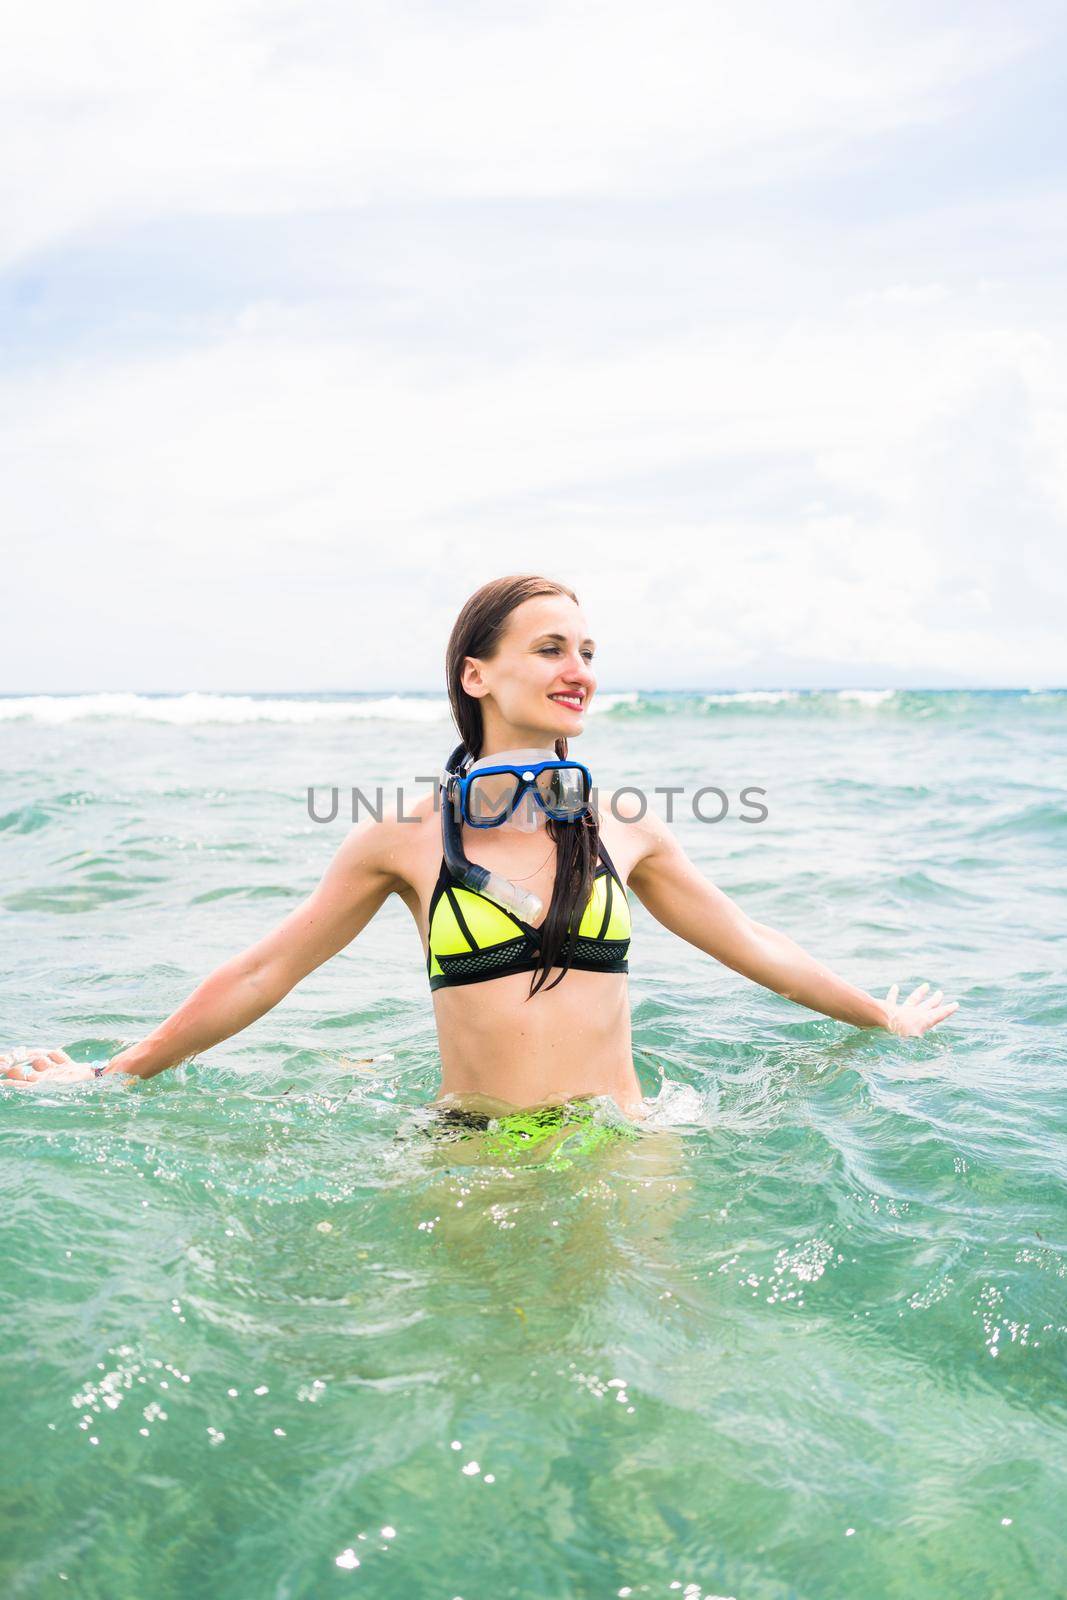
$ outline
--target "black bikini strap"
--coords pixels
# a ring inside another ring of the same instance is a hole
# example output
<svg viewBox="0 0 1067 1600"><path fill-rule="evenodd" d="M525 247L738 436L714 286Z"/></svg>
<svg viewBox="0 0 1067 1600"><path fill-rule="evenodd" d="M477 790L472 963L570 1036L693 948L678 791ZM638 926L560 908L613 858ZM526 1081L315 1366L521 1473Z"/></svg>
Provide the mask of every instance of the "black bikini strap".
<svg viewBox="0 0 1067 1600"><path fill-rule="evenodd" d="M613 877L609 871L606 884L605 905L602 923L596 936L598 942L604 940L607 928L611 917L614 888Z"/></svg>
<svg viewBox="0 0 1067 1600"><path fill-rule="evenodd" d="M468 927L451 884L445 888L445 893L454 912L457 923L471 950L476 951L480 948L473 937Z"/></svg>
<svg viewBox="0 0 1067 1600"><path fill-rule="evenodd" d="M624 887L610 855L601 836L598 841L599 847L599 854L604 863L608 868L610 873L614 877L620 888Z"/></svg>
<svg viewBox="0 0 1067 1600"><path fill-rule="evenodd" d="M438 903L452 879L447 867L446 861L442 858L439 874L432 892L427 914L428 922L432 922L433 915Z"/></svg>

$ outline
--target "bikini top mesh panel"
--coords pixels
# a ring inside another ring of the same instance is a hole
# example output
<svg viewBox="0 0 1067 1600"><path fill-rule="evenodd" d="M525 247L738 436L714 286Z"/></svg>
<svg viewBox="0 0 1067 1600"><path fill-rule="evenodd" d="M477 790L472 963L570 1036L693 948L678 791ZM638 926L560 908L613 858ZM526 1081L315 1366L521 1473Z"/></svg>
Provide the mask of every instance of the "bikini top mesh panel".
<svg viewBox="0 0 1067 1600"><path fill-rule="evenodd" d="M537 971L541 944L540 931L479 893L460 885L452 876L444 859L429 907L429 950L427 968L431 990L483 981L511 974ZM577 930L570 967L577 970L627 973L631 923L627 893L601 840L599 847L599 862L588 901Z"/></svg>

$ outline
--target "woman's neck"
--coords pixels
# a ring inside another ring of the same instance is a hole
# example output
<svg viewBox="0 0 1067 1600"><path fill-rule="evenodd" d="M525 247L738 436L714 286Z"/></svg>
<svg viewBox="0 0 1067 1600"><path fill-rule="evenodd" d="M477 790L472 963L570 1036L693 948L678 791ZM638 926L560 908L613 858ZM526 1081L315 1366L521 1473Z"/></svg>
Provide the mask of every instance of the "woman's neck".
<svg viewBox="0 0 1067 1600"><path fill-rule="evenodd" d="M484 740L476 760L486 760L498 755L517 751L534 752L542 759L557 759L557 754L554 743L543 735L515 732L509 737L500 737Z"/></svg>

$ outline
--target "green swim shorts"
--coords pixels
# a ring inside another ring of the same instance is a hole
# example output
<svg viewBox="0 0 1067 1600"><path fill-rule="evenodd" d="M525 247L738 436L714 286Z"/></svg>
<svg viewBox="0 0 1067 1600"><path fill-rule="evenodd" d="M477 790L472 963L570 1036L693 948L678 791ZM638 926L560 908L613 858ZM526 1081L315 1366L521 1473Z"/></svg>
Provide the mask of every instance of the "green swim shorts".
<svg viewBox="0 0 1067 1600"><path fill-rule="evenodd" d="M549 1165L557 1168L570 1166L573 1158L620 1140L639 1140L640 1133L632 1126L597 1122L594 1107L580 1100L508 1114L495 1118L454 1107L435 1108L434 1119L440 1130L455 1130L453 1138L472 1139L477 1131L486 1134L482 1150L504 1160L533 1151L539 1146L551 1144L547 1159L541 1162L523 1161L523 1165ZM553 1137L565 1129L562 1139Z"/></svg>

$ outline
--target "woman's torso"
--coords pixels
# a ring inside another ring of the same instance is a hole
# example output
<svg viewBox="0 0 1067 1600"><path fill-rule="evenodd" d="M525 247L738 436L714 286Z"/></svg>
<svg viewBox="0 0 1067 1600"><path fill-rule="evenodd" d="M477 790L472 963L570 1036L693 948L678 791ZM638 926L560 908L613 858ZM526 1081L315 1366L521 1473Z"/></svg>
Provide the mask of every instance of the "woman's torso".
<svg viewBox="0 0 1067 1600"><path fill-rule="evenodd" d="M633 1063L627 975L623 972L571 970L550 990L543 989L528 1000L531 972L508 973L489 980L436 989L433 997L443 1074L437 1097L455 1096L466 1106L491 1113L587 1095L610 1095L624 1111L640 1116L641 1094ZM547 914L555 879L556 847L545 827L527 835L511 828L474 830L464 827L464 845L470 859L498 871L538 895ZM429 956L429 912L443 863L440 818L429 796L414 808L414 821L403 828L403 861L396 866L407 887L399 892L417 924L425 962ZM600 815L601 840L622 885L626 884L636 843L636 832L613 817ZM555 967L547 982L559 976Z"/></svg>

